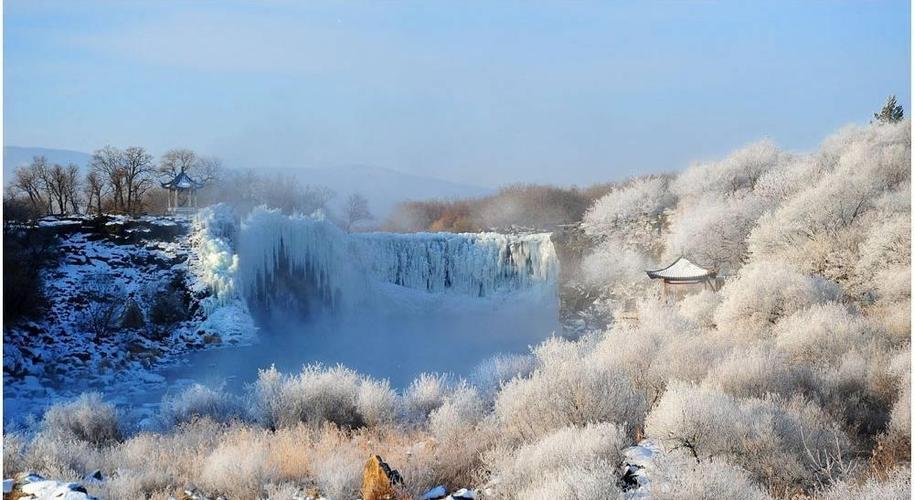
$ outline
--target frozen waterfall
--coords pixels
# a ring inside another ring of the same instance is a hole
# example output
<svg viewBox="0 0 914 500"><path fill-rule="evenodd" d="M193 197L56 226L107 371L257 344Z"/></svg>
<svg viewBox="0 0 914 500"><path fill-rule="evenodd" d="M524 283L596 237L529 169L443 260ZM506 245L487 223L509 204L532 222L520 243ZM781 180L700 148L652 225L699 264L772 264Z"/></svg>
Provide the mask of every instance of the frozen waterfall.
<svg viewBox="0 0 914 500"><path fill-rule="evenodd" d="M296 305L311 310L317 307L337 308L347 303L356 303L381 285L392 285L427 294L454 294L469 297L491 297L538 288L554 294L559 269L555 251L548 234L510 235L491 233L421 233L411 234L377 233L347 234L320 216L286 216L277 211L258 208L242 223L237 240L240 281L247 297L263 305Z"/></svg>

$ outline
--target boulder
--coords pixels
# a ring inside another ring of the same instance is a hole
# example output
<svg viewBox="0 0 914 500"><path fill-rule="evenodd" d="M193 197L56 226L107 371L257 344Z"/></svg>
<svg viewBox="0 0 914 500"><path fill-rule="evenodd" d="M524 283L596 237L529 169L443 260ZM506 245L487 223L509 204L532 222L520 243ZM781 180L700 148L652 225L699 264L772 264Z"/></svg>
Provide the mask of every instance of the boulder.
<svg viewBox="0 0 914 500"><path fill-rule="evenodd" d="M368 461L365 466L363 474L363 480L361 490L362 500L405 500L409 497L402 490L403 480L399 473L383 461L379 455L374 455Z"/></svg>

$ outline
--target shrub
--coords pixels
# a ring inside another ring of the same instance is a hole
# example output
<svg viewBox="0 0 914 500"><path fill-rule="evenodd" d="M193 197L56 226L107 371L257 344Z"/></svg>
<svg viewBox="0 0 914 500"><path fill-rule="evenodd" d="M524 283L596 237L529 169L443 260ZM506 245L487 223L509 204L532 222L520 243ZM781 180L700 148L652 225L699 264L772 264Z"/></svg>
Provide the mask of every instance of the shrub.
<svg viewBox="0 0 914 500"><path fill-rule="evenodd" d="M733 152L727 157L717 162L697 164L690 167L677 177L670 189L681 198L688 198L697 194L709 194L726 195L743 194L753 190L762 176L779 165L790 161L791 157L777 148L771 141L763 140L746 146Z"/></svg>
<svg viewBox="0 0 914 500"><path fill-rule="evenodd" d="M783 319L776 324L773 330L776 346L790 356L791 361L808 365L817 364L832 364L852 349L860 349L879 340L879 332L872 328L864 318L851 314L844 306L834 303L812 305Z"/></svg>
<svg viewBox="0 0 914 500"><path fill-rule="evenodd" d="M795 394L809 394L816 383L811 372L806 366L793 364L779 351L767 346L760 345L747 349L735 348L728 357L711 368L704 383L717 388L726 393L738 397L763 397L768 394L778 394L786 397Z"/></svg>
<svg viewBox="0 0 914 500"><path fill-rule="evenodd" d="M450 442L461 438L472 432L475 425L483 419L487 409L475 388L464 383L444 398L443 404L431 412L429 416L429 429L438 440L444 442Z"/></svg>
<svg viewBox="0 0 914 500"><path fill-rule="evenodd" d="M714 316L716 309L720 303L720 294L708 290L702 290L702 291L685 296L678 304L680 314L685 318L694 322L701 327L707 329L715 327Z"/></svg>
<svg viewBox="0 0 914 500"><path fill-rule="evenodd" d="M593 362L586 362L564 349L553 349L561 343L546 344L536 352L543 364L528 379L515 379L506 384L496 399L495 414L503 430L509 437L527 439L534 438L552 430L571 425L584 425L595 422L610 422L627 426L630 430L639 426L643 418L645 407L644 397L633 389L631 379L621 370Z"/></svg>
<svg viewBox="0 0 914 500"><path fill-rule="evenodd" d="M486 465L492 472L492 478L498 498L607 498L618 494L612 472L622 460L622 450L627 439L624 431L618 426L606 422L578 427L564 427L545 435L536 441L516 449L507 448L495 450L485 458Z"/></svg>
<svg viewBox="0 0 914 500"><path fill-rule="evenodd" d="M15 473L24 472L24 458L27 439L23 435L13 432L6 431L3 435L3 460L2 464L3 470L3 477L6 478L14 477Z"/></svg>
<svg viewBox="0 0 914 500"><path fill-rule="evenodd" d="M509 493L505 498L527 499L534 498L544 498L559 500L569 500L607 498L620 498L622 494L616 483L617 479L613 473L613 469L617 464L604 461L598 461L589 465L572 464L557 471L544 473L540 481L530 484L515 492Z"/></svg>
<svg viewBox="0 0 914 500"><path fill-rule="evenodd" d="M813 497L817 500L883 500L894 499L899 500L911 498L911 470L909 465L905 465L890 472L887 479L882 481L871 479L861 484L850 481L840 481L825 490L820 492Z"/></svg>
<svg viewBox="0 0 914 500"><path fill-rule="evenodd" d="M647 418L645 429L647 436L666 442L671 449L683 449L699 463L721 456L751 472L756 479L764 481L768 488L776 491L811 487L818 473L823 473L825 463L844 463L849 446L846 436L831 423L823 411L812 403L801 399L759 398L738 399L710 388L673 382ZM828 474L837 474L835 470L828 469Z"/></svg>
<svg viewBox="0 0 914 500"><path fill-rule="evenodd" d="M357 410L365 424L369 426L378 426L392 424L396 419L398 408L397 394L391 388L388 380L375 380L365 376L360 381L356 405Z"/></svg>
<svg viewBox="0 0 914 500"><path fill-rule="evenodd" d="M416 424L424 424L430 413L442 405L445 397L449 390L449 384L445 375L423 373L413 381L404 394L402 404L403 420L409 423Z"/></svg>
<svg viewBox="0 0 914 500"><path fill-rule="evenodd" d="M357 427L363 425L364 421L358 410L359 384L359 377L355 372L340 365L330 368L326 368L320 364L311 364L304 367L297 376L283 376L274 368L260 371L258 379L253 388L253 400L259 420L269 427L281 427L294 425L299 422L304 422L310 425L319 425L324 422L330 422L347 427Z"/></svg>
<svg viewBox="0 0 914 500"><path fill-rule="evenodd" d="M112 404L103 402L100 393L85 393L72 402L57 404L48 409L42 421L41 428L43 433L62 439L73 439L87 442L96 445L108 444L121 439L121 434L118 413Z"/></svg>
<svg viewBox="0 0 914 500"><path fill-rule="evenodd" d="M531 354L498 354L485 360L475 367L469 379L486 399L493 398L495 394L503 384L517 377L526 377L535 369L536 359Z"/></svg>
<svg viewBox="0 0 914 500"><path fill-rule="evenodd" d="M226 496L242 498L258 498L262 496L263 486L275 479L275 471L270 465L268 459L268 446L265 441L266 437L258 430L234 430L227 435L216 449L205 458L200 477L201 485L209 492L220 493Z"/></svg>
<svg viewBox="0 0 914 500"><path fill-rule="evenodd" d="M742 468L729 464L726 460L718 459L711 462L697 462L692 458L676 452L657 456L650 464L650 497L659 500L701 500L715 498L727 498L753 500L764 500L772 498L753 481L750 474Z"/></svg>
<svg viewBox="0 0 914 500"><path fill-rule="evenodd" d="M166 396L162 401L159 418L162 424L168 428L203 417L209 418L216 422L226 423L243 417L243 410L238 398L219 389L213 389L198 384L194 384L175 396Z"/></svg>
<svg viewBox="0 0 914 500"><path fill-rule="evenodd" d="M663 240L659 236L666 223L665 212L674 205L676 198L668 189L669 179L664 177L645 177L634 179L625 185L613 190L595 202L584 214L581 225L586 234L602 239L611 239L620 243L623 248L642 252L656 258L663 250Z"/></svg>
<svg viewBox="0 0 914 500"><path fill-rule="evenodd" d="M871 440L875 435L883 430L888 422L892 403L895 398L895 391L887 387L883 387L881 381L887 378L888 358L877 351L861 351L853 350L845 354L832 366L818 370L817 398L830 414L843 423L846 429L859 439L864 441L867 446L871 446Z"/></svg>
<svg viewBox="0 0 914 500"><path fill-rule="evenodd" d="M705 267L713 269L723 274L731 274L741 266L747 254L746 238L765 209L764 204L754 196L737 197L729 196L720 198L709 196L679 207L672 215L669 229L666 233L666 245L665 260L670 261L683 255Z"/></svg>
<svg viewBox="0 0 914 500"><path fill-rule="evenodd" d="M721 291L721 303L715 314L715 321L721 330L740 337L752 339L765 334L778 320L813 304L836 300L840 294L839 289L832 283L820 278L806 276L781 262L755 262L742 268L737 278L727 283Z"/></svg>

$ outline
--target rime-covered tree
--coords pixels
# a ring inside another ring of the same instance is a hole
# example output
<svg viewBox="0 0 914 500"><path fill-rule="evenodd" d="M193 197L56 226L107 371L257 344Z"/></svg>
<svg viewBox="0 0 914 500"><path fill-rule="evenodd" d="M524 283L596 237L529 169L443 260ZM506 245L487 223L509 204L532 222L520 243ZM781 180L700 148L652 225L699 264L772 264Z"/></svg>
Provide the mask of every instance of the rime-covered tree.
<svg viewBox="0 0 914 500"><path fill-rule="evenodd" d="M344 221L346 230L350 231L354 226L360 222L371 220L373 216L369 210L367 198L359 193L352 193L347 197L344 208Z"/></svg>

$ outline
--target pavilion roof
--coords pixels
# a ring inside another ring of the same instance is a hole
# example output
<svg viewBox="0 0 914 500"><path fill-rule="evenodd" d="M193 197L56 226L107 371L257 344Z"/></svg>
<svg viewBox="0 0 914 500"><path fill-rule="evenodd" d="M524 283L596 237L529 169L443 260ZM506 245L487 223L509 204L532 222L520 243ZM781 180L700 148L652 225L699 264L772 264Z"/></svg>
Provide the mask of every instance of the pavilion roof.
<svg viewBox="0 0 914 500"><path fill-rule="evenodd" d="M176 189L180 190L185 189L199 189L203 187L203 183L194 180L182 170L175 178L170 181L161 183L162 187L166 189Z"/></svg>
<svg viewBox="0 0 914 500"><path fill-rule="evenodd" d="M680 257L668 266L662 269L645 271L651 279L660 279L678 281L687 281L702 280L715 277L715 272L704 268L693 263L684 257Z"/></svg>

